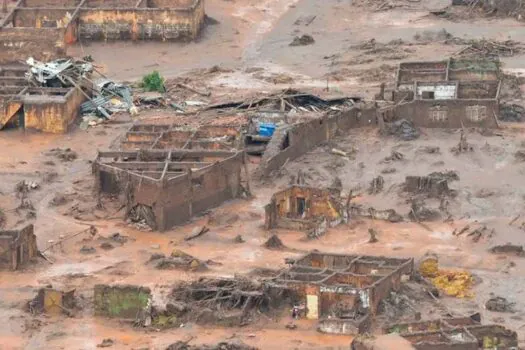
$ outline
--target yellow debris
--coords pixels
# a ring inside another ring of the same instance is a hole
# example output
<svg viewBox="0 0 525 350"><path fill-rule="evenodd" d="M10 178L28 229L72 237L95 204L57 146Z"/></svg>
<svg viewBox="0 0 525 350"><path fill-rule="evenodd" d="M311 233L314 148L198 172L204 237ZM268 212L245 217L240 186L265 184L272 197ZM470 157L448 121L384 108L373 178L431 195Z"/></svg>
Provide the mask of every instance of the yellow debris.
<svg viewBox="0 0 525 350"><path fill-rule="evenodd" d="M437 276L439 271L438 266L438 259L433 257L429 257L427 258L426 258L421 262L419 266L419 270L420 274L424 277L435 277Z"/></svg>
<svg viewBox="0 0 525 350"><path fill-rule="evenodd" d="M433 285L447 295L460 298L471 297L474 295L470 292L473 284L473 279L471 274L466 271L462 271L440 270L437 256L433 254L423 258L419 265L419 272L424 278L429 278Z"/></svg>
<svg viewBox="0 0 525 350"><path fill-rule="evenodd" d="M437 288L443 291L446 295L460 298L471 297L474 295L470 290L473 284L473 280L472 276L469 272L465 271L455 271L439 270L438 276L431 279L433 285Z"/></svg>

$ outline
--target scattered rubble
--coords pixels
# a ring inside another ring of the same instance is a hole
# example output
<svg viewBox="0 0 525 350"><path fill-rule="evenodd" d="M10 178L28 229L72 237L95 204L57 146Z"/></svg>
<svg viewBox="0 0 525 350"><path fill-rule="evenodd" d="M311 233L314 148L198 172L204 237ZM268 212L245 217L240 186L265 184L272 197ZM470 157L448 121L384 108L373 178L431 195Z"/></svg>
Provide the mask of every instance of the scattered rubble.
<svg viewBox="0 0 525 350"><path fill-rule="evenodd" d="M105 338L107 339L103 339L103 340L99 345L98 343L97 348L104 348L113 346L115 342L114 341L114 340L110 338Z"/></svg>
<svg viewBox="0 0 525 350"><path fill-rule="evenodd" d="M384 220L393 223L402 222L404 217L399 214L393 209L382 210L378 210L372 207L366 207L362 205L356 204L352 204L349 210L351 216L357 216L369 218L379 220Z"/></svg>
<svg viewBox="0 0 525 350"><path fill-rule="evenodd" d="M83 79L87 79L88 75L93 71L93 66L91 62L78 61L74 61L70 59L61 59L45 63L38 61L31 57L27 59L26 63L30 68L29 72L26 74L26 78L42 86L53 87L75 87L80 84L81 84Z"/></svg>
<svg viewBox="0 0 525 350"><path fill-rule="evenodd" d="M506 298L501 297L491 297L485 304L485 308L488 310L496 312L502 312L513 313L515 312L514 307L515 307L515 303L508 302Z"/></svg>
<svg viewBox="0 0 525 350"><path fill-rule="evenodd" d="M50 206L60 206L64 205L70 201L70 200L67 195L66 195L62 193L56 193L49 203Z"/></svg>
<svg viewBox="0 0 525 350"><path fill-rule="evenodd" d="M525 109L523 106L515 104L504 104L500 106L499 120L507 122L521 122L525 121Z"/></svg>
<svg viewBox="0 0 525 350"><path fill-rule="evenodd" d="M420 199L416 199L412 201L411 208L409 215L408 215L410 219L417 222L426 221L435 221L441 219L441 214L439 210L431 209L426 207L424 201Z"/></svg>
<svg viewBox="0 0 525 350"><path fill-rule="evenodd" d="M259 348L249 346L239 341L221 342L215 345L189 345L188 342L180 341L172 344L165 349L168 350L256 350Z"/></svg>
<svg viewBox="0 0 525 350"><path fill-rule="evenodd" d="M245 242L244 238L240 235L237 235L234 239L234 243L238 243L238 244L242 243L246 243Z"/></svg>
<svg viewBox="0 0 525 350"><path fill-rule="evenodd" d="M405 119L401 119L391 123L385 123L385 128L381 132L387 135L394 136L402 140L406 141L410 141L419 138L420 134L418 130L411 121Z"/></svg>
<svg viewBox="0 0 525 350"><path fill-rule="evenodd" d="M80 250L80 253L85 254L92 254L96 253L96 249L93 247L88 246L84 245Z"/></svg>
<svg viewBox="0 0 525 350"><path fill-rule="evenodd" d="M311 45L315 43L315 42L314 38L310 35L306 34L301 35L303 36L296 36L293 40L289 45L290 46L302 46Z"/></svg>
<svg viewBox="0 0 525 350"><path fill-rule="evenodd" d="M421 146L423 147L418 148L418 152L422 153L433 154L439 154L440 152L440 147L436 146Z"/></svg>
<svg viewBox="0 0 525 350"><path fill-rule="evenodd" d="M162 254L154 254L150 257L149 262L155 263L155 268L163 270L170 270L175 269L182 270L201 271L207 269L207 265L202 261L188 254L181 251L182 250L175 249L169 257L166 257Z"/></svg>
<svg viewBox="0 0 525 350"><path fill-rule="evenodd" d="M482 57L492 59L497 59L500 57L510 57L521 54L525 48L523 44L512 40L500 41L485 39L466 39L454 37L454 38L447 40L447 43L452 43L456 45L466 45L466 47L455 53L455 57L474 58L478 59Z"/></svg>
<svg viewBox="0 0 525 350"><path fill-rule="evenodd" d="M51 156L53 156L64 162L70 162L74 160L78 157L77 153L72 150L73 149L67 148L63 149L59 148L54 148L47 152L46 155Z"/></svg>
<svg viewBox="0 0 525 350"><path fill-rule="evenodd" d="M404 155L401 153L397 151L392 150L390 155L384 158L383 163L389 163L395 161L399 161L404 160Z"/></svg>
<svg viewBox="0 0 525 350"><path fill-rule="evenodd" d="M512 256L524 257L525 255L525 251L522 245L515 245L508 243L504 245L498 245L491 248L490 247L490 252L496 254L502 254Z"/></svg>
<svg viewBox="0 0 525 350"><path fill-rule="evenodd" d="M525 150L519 150L515 152L515 156L516 160L521 162L525 161Z"/></svg>
<svg viewBox="0 0 525 350"><path fill-rule="evenodd" d="M443 175L442 173L433 173L426 176L407 176L405 179L405 183L404 190L408 192L415 193L423 193L431 197L439 197L453 194L453 192L449 189L448 184L448 174Z"/></svg>
<svg viewBox="0 0 525 350"><path fill-rule="evenodd" d="M286 248L278 236L274 234L264 243L264 247L268 249L278 250Z"/></svg>
<svg viewBox="0 0 525 350"><path fill-rule="evenodd" d="M370 186L368 192L370 194L376 194L382 191L384 186L384 180L382 176L378 176L371 181Z"/></svg>

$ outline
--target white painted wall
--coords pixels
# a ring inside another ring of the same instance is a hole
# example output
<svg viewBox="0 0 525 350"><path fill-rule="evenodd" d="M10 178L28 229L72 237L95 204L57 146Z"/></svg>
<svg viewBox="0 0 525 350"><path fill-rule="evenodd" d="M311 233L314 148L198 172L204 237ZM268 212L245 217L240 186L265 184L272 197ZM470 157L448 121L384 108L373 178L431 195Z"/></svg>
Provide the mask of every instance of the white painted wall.
<svg viewBox="0 0 525 350"><path fill-rule="evenodd" d="M456 85L447 85L444 84L440 85L417 85L417 98L421 100L422 93L428 91L434 91L434 99L441 100L454 99L456 95Z"/></svg>

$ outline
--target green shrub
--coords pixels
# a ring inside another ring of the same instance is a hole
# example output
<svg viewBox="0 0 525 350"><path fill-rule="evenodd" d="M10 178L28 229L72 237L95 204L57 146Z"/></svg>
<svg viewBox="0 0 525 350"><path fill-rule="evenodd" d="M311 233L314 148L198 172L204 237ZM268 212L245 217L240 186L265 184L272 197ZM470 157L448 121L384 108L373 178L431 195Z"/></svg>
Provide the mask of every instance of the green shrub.
<svg viewBox="0 0 525 350"><path fill-rule="evenodd" d="M160 75L158 71L153 71L152 73L145 75L142 79L142 87L147 91L152 91L165 92L164 82L164 78Z"/></svg>

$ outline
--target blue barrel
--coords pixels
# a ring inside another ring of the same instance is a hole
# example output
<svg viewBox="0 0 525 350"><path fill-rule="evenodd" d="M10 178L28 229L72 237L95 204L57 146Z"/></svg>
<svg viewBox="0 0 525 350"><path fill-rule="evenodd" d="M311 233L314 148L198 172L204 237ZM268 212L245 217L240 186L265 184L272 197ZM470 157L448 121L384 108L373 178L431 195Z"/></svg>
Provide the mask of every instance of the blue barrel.
<svg viewBox="0 0 525 350"><path fill-rule="evenodd" d="M276 126L274 123L259 123L259 134L260 136L264 136L271 137L274 133Z"/></svg>

